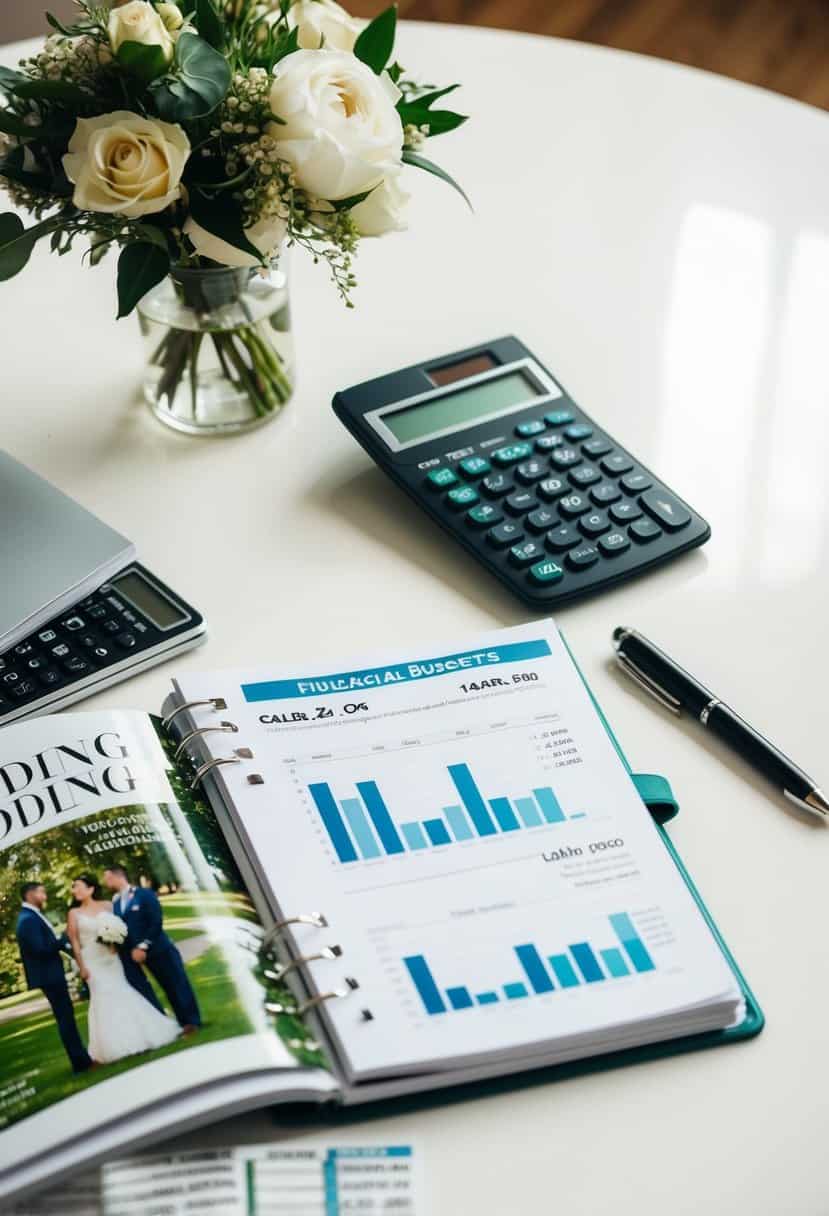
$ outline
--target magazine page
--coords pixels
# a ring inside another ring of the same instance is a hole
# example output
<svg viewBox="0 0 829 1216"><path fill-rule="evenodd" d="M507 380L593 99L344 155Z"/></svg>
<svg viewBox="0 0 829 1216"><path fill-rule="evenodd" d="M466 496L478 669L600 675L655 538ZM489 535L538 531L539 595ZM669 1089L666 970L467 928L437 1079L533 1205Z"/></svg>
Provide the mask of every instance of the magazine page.
<svg viewBox="0 0 829 1216"><path fill-rule="evenodd" d="M62 714L12 726L0 732L0 1195L16 1189L15 1176L42 1157L46 1176L68 1140L77 1160L93 1156L96 1139L109 1143L114 1128L128 1140L133 1126L147 1125L137 1114L157 1104L159 1129L176 1119L176 1102L192 1116L194 1090L208 1112L211 1108L210 1084L279 1069L296 1090L299 1071L305 1088L333 1088L322 1052L298 1019L283 1015L276 1025L264 1005L275 996L259 955L263 931L209 806L193 794L174 766L172 748L154 719L139 712L113 712Z"/></svg>

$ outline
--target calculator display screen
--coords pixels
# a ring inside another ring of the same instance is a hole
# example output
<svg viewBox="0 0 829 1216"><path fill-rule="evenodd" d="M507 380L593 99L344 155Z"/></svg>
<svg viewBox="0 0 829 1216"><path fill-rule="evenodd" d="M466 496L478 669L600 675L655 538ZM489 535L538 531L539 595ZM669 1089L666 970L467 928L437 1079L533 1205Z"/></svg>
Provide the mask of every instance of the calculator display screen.
<svg viewBox="0 0 829 1216"><path fill-rule="evenodd" d="M121 595L140 611L159 629L167 629L188 619L187 615L171 601L157 590L136 572L129 572L121 577L111 580L111 585L116 592Z"/></svg>
<svg viewBox="0 0 829 1216"><path fill-rule="evenodd" d="M463 387L423 402L395 412L384 412L382 422L400 444L413 443L445 430L473 425L514 406L537 399L539 390L522 372L516 370L467 387Z"/></svg>

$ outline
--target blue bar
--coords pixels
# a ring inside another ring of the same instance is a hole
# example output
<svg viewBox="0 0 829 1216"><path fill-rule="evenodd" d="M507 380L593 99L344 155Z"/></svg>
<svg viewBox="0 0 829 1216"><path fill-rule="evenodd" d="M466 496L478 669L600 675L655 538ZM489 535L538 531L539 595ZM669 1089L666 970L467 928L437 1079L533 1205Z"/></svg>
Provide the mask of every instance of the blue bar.
<svg viewBox="0 0 829 1216"><path fill-rule="evenodd" d="M558 981L562 988L566 988L578 986L580 982L568 957L564 954L554 955L549 957L549 962Z"/></svg>
<svg viewBox="0 0 829 1216"><path fill-rule="evenodd" d="M473 837L473 833L463 812L459 805L443 807L443 811L447 819L457 841L464 841Z"/></svg>
<svg viewBox="0 0 829 1216"><path fill-rule="evenodd" d="M357 843L357 845L365 859L372 859L382 855L372 833L361 802L357 799L343 799L340 805Z"/></svg>
<svg viewBox="0 0 829 1216"><path fill-rule="evenodd" d="M629 916L624 913L611 915L609 918L612 925L634 967L637 972L645 972L655 969L655 965L651 957L638 934Z"/></svg>
<svg viewBox="0 0 829 1216"><path fill-rule="evenodd" d="M471 997L467 988L463 986L459 986L446 989L446 994L454 1010L460 1010L473 1007L473 1002Z"/></svg>
<svg viewBox="0 0 829 1216"><path fill-rule="evenodd" d="M426 1010L431 1015L446 1012L446 1007L424 956L419 955L406 957L403 960L417 989Z"/></svg>
<svg viewBox="0 0 829 1216"><path fill-rule="evenodd" d="M538 994L548 993L554 990L554 985L535 946L530 944L513 947L525 971L534 991Z"/></svg>
<svg viewBox="0 0 829 1216"><path fill-rule="evenodd" d="M309 791L315 803L340 861L344 863L358 860L358 855L347 832L335 800L327 783L317 783L309 785Z"/></svg>
<svg viewBox="0 0 829 1216"><path fill-rule="evenodd" d="M429 847L419 824L412 822L401 824L401 830L409 849L414 850L423 849Z"/></svg>
<svg viewBox="0 0 829 1216"><path fill-rule="evenodd" d="M383 799L377 786L373 781L357 782L357 788L364 800L370 816L382 844L388 854L403 853L405 849Z"/></svg>
<svg viewBox="0 0 829 1216"><path fill-rule="evenodd" d="M572 813L569 817L571 820L583 818L587 817L585 812L575 812L577 813Z"/></svg>
<svg viewBox="0 0 829 1216"><path fill-rule="evenodd" d="M548 823L564 822L566 818L553 792L549 787L534 789L533 793L539 804L545 819Z"/></svg>
<svg viewBox="0 0 829 1216"><path fill-rule="evenodd" d="M615 948L601 949L601 956L611 976L615 978L620 978L630 974L629 969L620 951Z"/></svg>
<svg viewBox="0 0 829 1216"><path fill-rule="evenodd" d="M433 820L424 821L423 826L432 844L437 846L442 845L448 845L452 842L446 827L442 820L438 819L431 819Z"/></svg>
<svg viewBox="0 0 829 1216"><path fill-rule="evenodd" d="M526 827L534 827L542 824L542 820L538 809L533 799L528 797L516 799L516 806L518 813Z"/></svg>
<svg viewBox="0 0 829 1216"><path fill-rule="evenodd" d="M504 985L504 992L506 997L511 1000L527 997L528 993L526 986L523 983L517 982Z"/></svg>
<svg viewBox="0 0 829 1216"><path fill-rule="evenodd" d="M479 836L485 836L496 834L497 830L490 816L483 799L478 790L469 768L465 764L449 765L448 770L451 778L456 787L466 809Z"/></svg>
<svg viewBox="0 0 829 1216"><path fill-rule="evenodd" d="M574 959L586 982L590 983L604 980L605 977L589 944L585 942L569 945L568 947Z"/></svg>
<svg viewBox="0 0 829 1216"><path fill-rule="evenodd" d="M511 806L508 799L504 797L491 799L489 804L495 816L497 822L502 831L510 831L519 829L520 825L512 810Z"/></svg>
<svg viewBox="0 0 829 1216"><path fill-rule="evenodd" d="M485 1005L497 1003L499 999L497 993L493 991L488 991L476 994L475 999L480 1005Z"/></svg>

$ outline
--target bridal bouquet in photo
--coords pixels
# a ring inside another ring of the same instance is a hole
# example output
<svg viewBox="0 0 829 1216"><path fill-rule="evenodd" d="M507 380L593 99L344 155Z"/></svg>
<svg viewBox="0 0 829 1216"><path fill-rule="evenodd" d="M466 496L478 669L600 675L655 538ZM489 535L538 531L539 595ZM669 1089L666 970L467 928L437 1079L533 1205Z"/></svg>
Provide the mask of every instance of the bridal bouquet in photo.
<svg viewBox="0 0 829 1216"><path fill-rule="evenodd" d="M393 58L397 9L389 8L371 22L358 21L332 0L139 0L114 6L77 0L77 22L66 26L47 13L52 32L40 52L14 70L0 69L0 177L17 211L0 214L0 279L10 279L24 268L38 240L63 256L80 240L92 265L117 248L118 317L138 310L151 361L144 391L156 413L184 431L237 430L273 415L292 393L293 378L285 271L279 251L294 245L327 264L337 291L350 307L357 241L405 227L406 166L439 176L460 191L453 179L422 152L426 140L459 127L465 117L437 104L458 85L439 88L416 85ZM18 212L29 212L35 223L25 226Z"/></svg>
<svg viewBox="0 0 829 1216"><path fill-rule="evenodd" d="M127 924L122 919L113 913L102 912L98 915L97 922L96 941L114 950L125 942L128 934Z"/></svg>

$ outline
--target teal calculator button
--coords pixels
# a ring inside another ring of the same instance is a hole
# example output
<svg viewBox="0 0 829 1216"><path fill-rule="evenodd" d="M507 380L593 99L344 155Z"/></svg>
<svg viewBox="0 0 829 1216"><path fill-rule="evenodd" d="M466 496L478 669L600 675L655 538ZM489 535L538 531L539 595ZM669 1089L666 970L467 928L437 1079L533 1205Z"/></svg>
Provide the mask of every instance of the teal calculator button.
<svg viewBox="0 0 829 1216"><path fill-rule="evenodd" d="M489 461L479 456L472 456L464 459L459 463L459 467L462 473L468 478L473 479L481 477L490 472L491 468Z"/></svg>
<svg viewBox="0 0 829 1216"><path fill-rule="evenodd" d="M449 504L454 510L460 510L466 507L471 507L479 502L479 496L475 490L470 486L463 486L450 490L446 497Z"/></svg>
<svg viewBox="0 0 829 1216"><path fill-rule="evenodd" d="M492 458L493 462L500 466L504 467L525 459L531 455L532 451L531 445L527 443L515 443L498 449L492 453Z"/></svg>
<svg viewBox="0 0 829 1216"><path fill-rule="evenodd" d="M573 422L574 416L570 410L564 409L559 409L545 414L545 419L548 424L552 426L561 426Z"/></svg>
<svg viewBox="0 0 829 1216"><path fill-rule="evenodd" d="M445 489L456 484L458 479L455 473L450 468L439 468L429 472L426 479L427 484L434 490L440 490Z"/></svg>
<svg viewBox="0 0 829 1216"><path fill-rule="evenodd" d="M531 580L537 584L542 585L550 585L560 580L563 576L563 569L555 560L545 559L532 566L529 573Z"/></svg>
<svg viewBox="0 0 829 1216"><path fill-rule="evenodd" d="M540 419L519 423L515 428L515 433L522 438L528 438L539 434L546 429L546 425L544 421Z"/></svg>
<svg viewBox="0 0 829 1216"><path fill-rule="evenodd" d="M504 518L502 512L496 507L490 504L483 504L473 507L468 513L467 519L470 526L476 528L481 528L493 526L501 522Z"/></svg>

